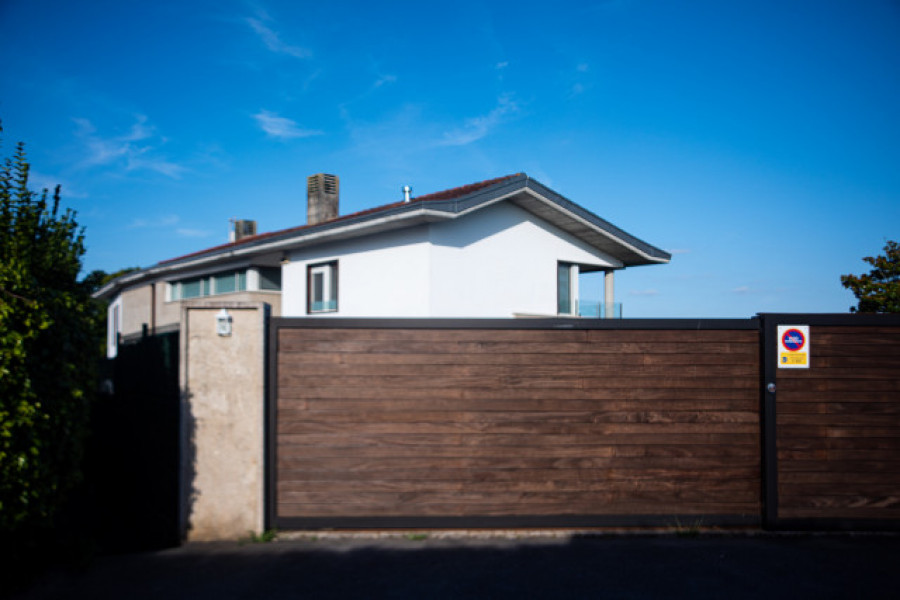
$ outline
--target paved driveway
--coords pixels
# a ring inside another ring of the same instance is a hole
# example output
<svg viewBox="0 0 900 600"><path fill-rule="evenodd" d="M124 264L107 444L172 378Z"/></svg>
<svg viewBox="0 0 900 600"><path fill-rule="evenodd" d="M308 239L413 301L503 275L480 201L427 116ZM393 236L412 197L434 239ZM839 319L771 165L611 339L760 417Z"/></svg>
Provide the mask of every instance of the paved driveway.
<svg viewBox="0 0 900 600"><path fill-rule="evenodd" d="M82 572L54 571L21 598L167 599L398 598L719 598L730 599L753 598L900 598L900 536L859 535L747 536L589 536L438 539L431 535L379 539L339 538L299 539L262 544L193 544L160 552L104 557Z"/></svg>

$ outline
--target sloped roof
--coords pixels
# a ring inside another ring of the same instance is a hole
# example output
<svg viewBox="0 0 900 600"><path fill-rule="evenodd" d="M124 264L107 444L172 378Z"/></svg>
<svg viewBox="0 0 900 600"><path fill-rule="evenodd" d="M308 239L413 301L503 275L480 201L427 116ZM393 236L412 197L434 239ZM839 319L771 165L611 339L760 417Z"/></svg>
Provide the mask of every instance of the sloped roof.
<svg viewBox="0 0 900 600"><path fill-rule="evenodd" d="M152 267L120 277L98 290L96 297L110 297L119 289L167 273L195 267L199 268L239 258L274 252L331 241L356 237L409 226L454 219L499 201L509 201L629 266L665 263L671 259L670 254L629 234L522 173L518 173L470 184L393 203L342 216L313 225L306 225L260 234L163 261Z"/></svg>
<svg viewBox="0 0 900 600"><path fill-rule="evenodd" d="M361 218L371 215L375 215L391 209L422 202L429 202L439 200L451 200L479 190L519 175L506 176L454 188L413 198L409 202L401 201L372 208L341 216L313 225L304 225L245 237L240 240L223 244L178 257L162 261L158 264L175 263L189 258L196 257L281 236L299 234L308 229L325 225L338 224L342 222Z"/></svg>

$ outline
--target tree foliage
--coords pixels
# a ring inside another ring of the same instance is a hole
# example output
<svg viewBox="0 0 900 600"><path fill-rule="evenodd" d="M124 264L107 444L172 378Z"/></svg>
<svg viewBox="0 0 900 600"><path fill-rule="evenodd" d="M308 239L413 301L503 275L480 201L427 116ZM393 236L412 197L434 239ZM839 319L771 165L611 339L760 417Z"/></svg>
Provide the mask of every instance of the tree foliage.
<svg viewBox="0 0 900 600"><path fill-rule="evenodd" d="M85 248L83 230L78 227L73 210L60 211L59 186L51 197L46 189L40 195L28 189L29 167L22 142L18 144L13 156L4 161L0 175L0 532L17 533L48 524L70 488L78 480L92 392L96 389L96 369L100 344L96 334L99 309L77 278Z"/></svg>
<svg viewBox="0 0 900 600"><path fill-rule="evenodd" d="M851 312L872 313L900 313L900 244L894 241L887 241L884 247L884 254L874 257L864 257L863 260L874 267L868 274L858 275L843 275L841 279L842 285L852 291L858 300L858 306L850 308Z"/></svg>

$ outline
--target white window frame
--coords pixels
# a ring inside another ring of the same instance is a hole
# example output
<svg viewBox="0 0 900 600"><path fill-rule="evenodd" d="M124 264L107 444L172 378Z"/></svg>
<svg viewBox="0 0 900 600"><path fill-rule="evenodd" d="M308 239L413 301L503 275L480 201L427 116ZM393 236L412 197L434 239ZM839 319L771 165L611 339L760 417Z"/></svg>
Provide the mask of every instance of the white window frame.
<svg viewBox="0 0 900 600"><path fill-rule="evenodd" d="M120 297L109 305L108 311L107 348L107 358L115 358L117 354L119 337L122 330L122 302Z"/></svg>
<svg viewBox="0 0 900 600"><path fill-rule="evenodd" d="M579 285L578 287L580 269L578 265L564 261L558 261L556 274L557 296L557 314L565 316L579 316ZM568 311L561 310L561 292L559 278L559 274L561 269L568 267L568 300Z"/></svg>
<svg viewBox="0 0 900 600"><path fill-rule="evenodd" d="M338 311L338 263L336 260L324 263L312 264L307 266L307 314L333 313ZM314 298L315 289L313 284L314 278L320 274L322 277L322 293L323 297L319 299ZM325 304L329 304L333 303L333 307L316 309L314 305L318 302Z"/></svg>

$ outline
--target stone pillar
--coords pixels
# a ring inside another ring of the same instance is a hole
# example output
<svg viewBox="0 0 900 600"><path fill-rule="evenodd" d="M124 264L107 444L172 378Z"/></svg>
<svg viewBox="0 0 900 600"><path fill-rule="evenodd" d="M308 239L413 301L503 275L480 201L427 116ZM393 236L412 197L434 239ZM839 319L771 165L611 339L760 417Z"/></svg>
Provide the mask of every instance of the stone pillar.
<svg viewBox="0 0 900 600"><path fill-rule="evenodd" d="M601 316L604 318L610 319L615 317L614 300L614 270L609 269L604 271L604 294L605 314Z"/></svg>
<svg viewBox="0 0 900 600"><path fill-rule="evenodd" d="M268 306L264 303L207 301L183 307L181 322L181 351L180 380L182 399L181 448L181 529L183 539L190 541L227 540L247 536L249 531L260 532L264 529L264 499L265 345ZM221 335L217 328L217 316L223 308L231 318L230 335Z"/></svg>

